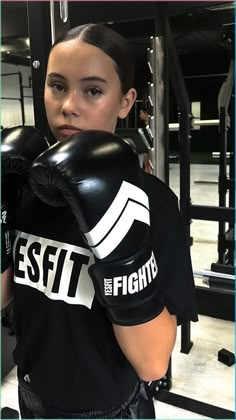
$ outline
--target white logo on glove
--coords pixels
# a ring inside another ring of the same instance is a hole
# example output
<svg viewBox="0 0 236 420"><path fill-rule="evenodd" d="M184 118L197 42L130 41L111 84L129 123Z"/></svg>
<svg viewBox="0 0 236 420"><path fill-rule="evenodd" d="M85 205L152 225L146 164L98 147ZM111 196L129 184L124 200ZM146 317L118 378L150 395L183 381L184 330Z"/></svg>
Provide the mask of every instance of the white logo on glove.
<svg viewBox="0 0 236 420"><path fill-rule="evenodd" d="M124 180L114 200L104 215L94 228L89 232L85 234L87 242L95 256L100 259L102 259L109 255L122 241L129 231L135 220L142 222L150 226L149 200L147 194L142 190L136 186L125 181Z"/></svg>
<svg viewBox="0 0 236 420"><path fill-rule="evenodd" d="M151 283L158 273L158 268L153 251L150 258L143 266L139 268L137 272L134 272L129 275L121 276L116 276L112 278L104 278L104 296L114 296L132 294L139 292L145 288Z"/></svg>

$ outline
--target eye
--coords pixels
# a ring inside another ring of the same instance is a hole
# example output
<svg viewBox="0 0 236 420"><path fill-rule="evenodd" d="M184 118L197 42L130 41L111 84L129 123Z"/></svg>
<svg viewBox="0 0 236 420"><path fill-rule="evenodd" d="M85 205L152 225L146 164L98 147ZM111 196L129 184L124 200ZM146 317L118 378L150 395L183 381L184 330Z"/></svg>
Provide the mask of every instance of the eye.
<svg viewBox="0 0 236 420"><path fill-rule="evenodd" d="M62 83L58 82L49 82L48 85L50 87L55 91L58 92L65 92L66 90L66 88Z"/></svg>
<svg viewBox="0 0 236 420"><path fill-rule="evenodd" d="M90 96L93 97L101 95L103 93L101 89L100 88L92 87L93 88L89 88L85 89L84 93L86 96Z"/></svg>

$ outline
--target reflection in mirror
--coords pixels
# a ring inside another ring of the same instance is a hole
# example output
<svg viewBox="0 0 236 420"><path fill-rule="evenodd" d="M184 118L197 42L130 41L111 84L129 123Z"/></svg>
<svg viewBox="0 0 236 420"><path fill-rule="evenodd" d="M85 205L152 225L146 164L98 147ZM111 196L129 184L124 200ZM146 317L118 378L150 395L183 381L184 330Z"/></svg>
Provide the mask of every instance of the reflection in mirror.
<svg viewBox="0 0 236 420"><path fill-rule="evenodd" d="M27 2L2 2L2 27L1 56L2 95L1 124L2 128L20 125L34 125L34 119L32 93L32 83L30 63L30 45L28 32L27 11Z"/></svg>

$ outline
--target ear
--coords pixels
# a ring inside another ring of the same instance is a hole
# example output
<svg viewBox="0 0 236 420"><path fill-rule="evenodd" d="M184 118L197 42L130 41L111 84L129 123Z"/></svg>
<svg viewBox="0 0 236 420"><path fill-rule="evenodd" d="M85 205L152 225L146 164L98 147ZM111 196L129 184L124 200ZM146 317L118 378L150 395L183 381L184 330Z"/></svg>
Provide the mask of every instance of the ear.
<svg viewBox="0 0 236 420"><path fill-rule="evenodd" d="M131 109L137 97L137 93L135 89L133 88L131 88L126 94L122 96L120 112L119 111L118 117L122 119L126 118L126 117Z"/></svg>

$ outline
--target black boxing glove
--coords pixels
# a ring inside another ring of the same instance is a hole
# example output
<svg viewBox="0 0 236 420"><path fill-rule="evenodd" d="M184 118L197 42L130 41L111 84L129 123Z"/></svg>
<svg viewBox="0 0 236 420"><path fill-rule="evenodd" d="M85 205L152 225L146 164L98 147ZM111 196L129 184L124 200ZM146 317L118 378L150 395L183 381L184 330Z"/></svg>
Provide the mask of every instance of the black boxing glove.
<svg viewBox="0 0 236 420"><path fill-rule="evenodd" d="M114 323L120 325L134 325L146 322L158 315L164 308L158 282L158 270L154 255L149 246L150 224L149 202L148 197L143 190L143 173L139 165L138 155L129 143L117 136L107 132L90 130L79 133L64 141L53 146L33 162L31 169L30 182L33 189L40 199L53 206L69 204L77 220L79 227L95 257L96 261L89 269L89 273L93 281L97 299L106 308L110 319Z"/></svg>
<svg viewBox="0 0 236 420"><path fill-rule="evenodd" d="M19 126L1 130L1 147L2 183L1 206L1 274L12 264L12 234L10 226L10 216L11 210L18 206L22 191L28 184L29 168L38 155L44 151L49 147L46 140L36 128L28 126Z"/></svg>

